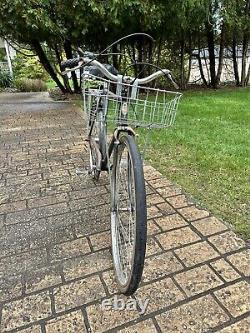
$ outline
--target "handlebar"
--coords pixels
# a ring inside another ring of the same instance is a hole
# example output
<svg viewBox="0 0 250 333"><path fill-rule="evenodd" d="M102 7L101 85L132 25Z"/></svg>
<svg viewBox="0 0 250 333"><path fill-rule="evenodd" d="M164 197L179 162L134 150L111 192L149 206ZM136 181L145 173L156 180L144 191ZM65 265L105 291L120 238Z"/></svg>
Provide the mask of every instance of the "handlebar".
<svg viewBox="0 0 250 333"><path fill-rule="evenodd" d="M92 66L96 66L102 73L104 76L112 81L117 82L118 80L118 76L113 74L107 70L107 68L102 64L99 61L91 59L91 57L82 57L78 58L75 58L66 60L61 63L61 67L64 72L61 73L63 74L67 74L65 73L70 72L79 69L87 64ZM138 84L145 84L150 82L161 76L166 75L170 80L173 84L176 89L179 89L178 85L175 83L173 79L169 70L165 69L156 72L152 74L147 77L139 79L137 79ZM124 82L127 83L133 82L134 78L129 76L125 76L124 78ZM65 70L66 68L70 68L69 70Z"/></svg>
<svg viewBox="0 0 250 333"><path fill-rule="evenodd" d="M69 59L61 62L61 68L63 72L66 68L73 68L77 66L79 62L80 58L72 58L74 59Z"/></svg>

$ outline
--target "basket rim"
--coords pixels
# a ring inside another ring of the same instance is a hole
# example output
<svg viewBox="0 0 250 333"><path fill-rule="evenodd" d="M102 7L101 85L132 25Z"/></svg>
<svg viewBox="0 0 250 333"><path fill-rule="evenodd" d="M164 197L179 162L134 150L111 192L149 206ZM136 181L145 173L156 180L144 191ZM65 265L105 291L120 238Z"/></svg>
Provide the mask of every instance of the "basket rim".
<svg viewBox="0 0 250 333"><path fill-rule="evenodd" d="M137 88L154 92L166 93L176 95L183 96L183 93L176 91L167 90L158 88L154 88L146 86L138 85ZM85 91L84 86L85 81L96 81L105 82L111 84L118 84L118 82L113 81L108 79L93 75L94 74L88 74L83 80L83 91L84 89ZM131 87L135 87L131 84L127 83L122 82L124 83L119 83L120 84L124 86Z"/></svg>

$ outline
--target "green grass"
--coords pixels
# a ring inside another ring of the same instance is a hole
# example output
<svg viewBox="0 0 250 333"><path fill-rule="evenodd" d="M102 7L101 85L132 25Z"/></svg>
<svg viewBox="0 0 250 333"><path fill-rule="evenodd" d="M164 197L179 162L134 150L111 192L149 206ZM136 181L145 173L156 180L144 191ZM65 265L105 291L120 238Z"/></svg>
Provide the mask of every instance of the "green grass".
<svg viewBox="0 0 250 333"><path fill-rule="evenodd" d="M56 85L54 81L50 79L49 81L48 79L46 83L48 90L53 89L54 89Z"/></svg>
<svg viewBox="0 0 250 333"><path fill-rule="evenodd" d="M151 143L147 156L151 163L167 177L183 187L186 192L191 194L213 213L233 225L236 231L245 237L250 238L250 222L249 218L250 198L250 88L240 89L230 89L211 91L206 90L200 91L189 91L184 93L174 127L167 130L154 131L152 134Z"/></svg>

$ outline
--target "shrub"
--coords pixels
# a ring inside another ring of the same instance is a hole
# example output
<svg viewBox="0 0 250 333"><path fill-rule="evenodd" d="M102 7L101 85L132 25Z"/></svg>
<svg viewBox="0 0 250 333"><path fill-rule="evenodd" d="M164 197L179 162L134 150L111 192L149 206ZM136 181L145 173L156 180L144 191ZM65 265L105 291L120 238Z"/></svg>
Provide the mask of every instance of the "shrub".
<svg viewBox="0 0 250 333"><path fill-rule="evenodd" d="M14 77L18 80L21 79L40 79L44 81L48 80L48 75L47 73L39 62L38 57L34 56L32 57L28 57L18 52L13 62ZM29 53L26 49L24 53Z"/></svg>
<svg viewBox="0 0 250 333"><path fill-rule="evenodd" d="M26 79L22 78L22 79L15 80L15 86L19 91L24 92L34 92L45 91L47 90L47 86L45 82L43 80L39 79Z"/></svg>
<svg viewBox="0 0 250 333"><path fill-rule="evenodd" d="M3 88L7 88L12 86L12 78L9 72L0 69L0 87Z"/></svg>

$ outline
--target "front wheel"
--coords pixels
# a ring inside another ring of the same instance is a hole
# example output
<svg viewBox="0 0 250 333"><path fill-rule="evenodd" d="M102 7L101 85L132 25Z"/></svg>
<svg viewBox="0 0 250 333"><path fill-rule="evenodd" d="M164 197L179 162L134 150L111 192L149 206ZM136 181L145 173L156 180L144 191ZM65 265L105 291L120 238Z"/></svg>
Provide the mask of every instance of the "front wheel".
<svg viewBox="0 0 250 333"><path fill-rule="evenodd" d="M122 133L119 139L119 143L114 150L114 158L112 172L112 197L111 210L112 251L115 269L119 290L126 295L130 295L134 293L138 287L142 275L146 248L147 229L146 198L145 183L144 179L142 161L133 136Z"/></svg>

